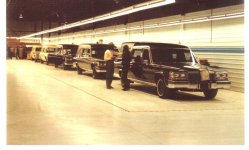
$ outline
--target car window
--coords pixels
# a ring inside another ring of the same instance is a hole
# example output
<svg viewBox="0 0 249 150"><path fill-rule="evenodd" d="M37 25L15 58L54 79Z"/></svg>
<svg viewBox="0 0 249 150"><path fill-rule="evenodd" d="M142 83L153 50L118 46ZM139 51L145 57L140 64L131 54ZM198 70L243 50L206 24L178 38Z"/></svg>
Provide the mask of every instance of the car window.
<svg viewBox="0 0 249 150"><path fill-rule="evenodd" d="M47 48L47 50L45 51L50 52L55 52L57 48Z"/></svg>
<svg viewBox="0 0 249 150"><path fill-rule="evenodd" d="M76 56L79 57L83 57L83 49L81 48L82 49L78 49Z"/></svg>
<svg viewBox="0 0 249 150"><path fill-rule="evenodd" d="M40 52L41 50L41 48L37 48L34 50Z"/></svg>
<svg viewBox="0 0 249 150"><path fill-rule="evenodd" d="M66 53L66 55L70 55L75 56L77 52L78 48L78 46L76 45L63 45L63 49L67 50Z"/></svg>
<svg viewBox="0 0 249 150"><path fill-rule="evenodd" d="M179 48L173 49L175 48L157 48L152 50L152 56L153 62L163 63L180 62L193 62L190 50L183 49Z"/></svg>
<svg viewBox="0 0 249 150"><path fill-rule="evenodd" d="M142 57L142 50L134 50L133 53L133 57L136 58L138 56Z"/></svg>
<svg viewBox="0 0 249 150"><path fill-rule="evenodd" d="M184 53L186 61L192 61L192 58L191 53L186 52Z"/></svg>
<svg viewBox="0 0 249 150"><path fill-rule="evenodd" d="M83 57L90 57L90 49L83 49Z"/></svg>
<svg viewBox="0 0 249 150"><path fill-rule="evenodd" d="M149 51L148 50L144 50L143 53L143 60L149 60Z"/></svg>
<svg viewBox="0 0 249 150"><path fill-rule="evenodd" d="M61 54L66 55L70 55L71 54L71 50L69 49L63 49L62 51L61 49Z"/></svg>
<svg viewBox="0 0 249 150"><path fill-rule="evenodd" d="M104 54L107 48L105 47L93 47L92 52L92 57L95 58L100 59L104 59Z"/></svg>

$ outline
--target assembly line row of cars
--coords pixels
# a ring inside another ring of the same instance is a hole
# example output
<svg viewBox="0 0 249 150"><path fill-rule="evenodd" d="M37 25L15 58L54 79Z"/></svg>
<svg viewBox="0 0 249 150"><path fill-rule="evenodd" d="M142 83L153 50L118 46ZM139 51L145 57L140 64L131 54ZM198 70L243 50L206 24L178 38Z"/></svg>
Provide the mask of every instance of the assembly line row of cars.
<svg viewBox="0 0 249 150"><path fill-rule="evenodd" d="M228 78L228 72L221 68L202 64L193 53L189 47L177 44L144 42L124 42L118 51L122 53L124 45L128 45L129 46L132 57L130 64L130 68L128 72L128 77L130 81L155 86L157 93L160 98L169 98L178 92L175 92L179 90L183 91L202 92L207 99L213 99L217 95L218 89L229 88L231 84ZM46 62L46 64L54 64L55 67L62 66L64 70L71 68L76 68L78 74L80 74L84 71L91 71L93 78L98 78L100 74L104 74L106 71L106 64L104 60L104 54L106 49L108 49L108 44L84 44L78 45L62 44L60 45L34 46L31 52L31 60L40 61L41 63ZM122 72L122 58L118 57L115 61L115 73L120 76Z"/></svg>

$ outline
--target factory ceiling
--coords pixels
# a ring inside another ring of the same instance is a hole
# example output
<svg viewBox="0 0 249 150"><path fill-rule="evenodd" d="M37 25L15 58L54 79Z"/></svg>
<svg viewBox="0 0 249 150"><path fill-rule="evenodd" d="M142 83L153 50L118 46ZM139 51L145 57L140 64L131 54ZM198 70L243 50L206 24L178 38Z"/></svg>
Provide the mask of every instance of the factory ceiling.
<svg viewBox="0 0 249 150"><path fill-rule="evenodd" d="M56 22L59 26L66 23L70 23L89 18L110 12L131 6L137 4L150 1L151 0L6 0L7 16L6 15L7 22L7 36L11 32L8 26L19 21L24 22ZM90 25L75 28L65 31L68 32L72 32L80 30L85 30L91 28L95 28L112 25L119 24L126 24L132 22L155 18L158 18L173 15L179 14L184 15L185 13L215 8L238 4L242 4L245 2L242 0L176 0L176 3L136 13L116 18L99 23L94 23ZM17 36L21 36L20 34L27 34L25 33L21 33ZM21 14L23 18L19 18Z"/></svg>

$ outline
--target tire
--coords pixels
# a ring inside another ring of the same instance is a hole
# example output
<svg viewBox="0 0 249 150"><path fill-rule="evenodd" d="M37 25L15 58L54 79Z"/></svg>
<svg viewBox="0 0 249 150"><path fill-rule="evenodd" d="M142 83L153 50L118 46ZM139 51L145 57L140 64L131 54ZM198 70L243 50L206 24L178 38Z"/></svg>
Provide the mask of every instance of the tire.
<svg viewBox="0 0 249 150"><path fill-rule="evenodd" d="M157 81L157 93L160 98L170 98L172 96L173 90L168 89L165 85L165 83L162 78L159 78Z"/></svg>
<svg viewBox="0 0 249 150"><path fill-rule="evenodd" d="M81 70L77 64L76 66L77 70L77 74L80 74L78 75L82 74L82 68Z"/></svg>
<svg viewBox="0 0 249 150"><path fill-rule="evenodd" d="M43 64L43 60L41 58L40 63Z"/></svg>
<svg viewBox="0 0 249 150"><path fill-rule="evenodd" d="M47 60L46 63L47 66L49 64Z"/></svg>
<svg viewBox="0 0 249 150"><path fill-rule="evenodd" d="M58 68L58 64L55 63L54 67L57 68Z"/></svg>
<svg viewBox="0 0 249 150"><path fill-rule="evenodd" d="M218 89L206 89L208 90L204 90L203 92L205 96L205 98L210 99L211 99L215 98L218 92Z"/></svg>
<svg viewBox="0 0 249 150"><path fill-rule="evenodd" d="M120 79L122 75L122 71L119 71L119 74L118 72Z"/></svg>
<svg viewBox="0 0 249 150"><path fill-rule="evenodd" d="M63 64L63 70L68 70L68 66L67 66Z"/></svg>
<svg viewBox="0 0 249 150"><path fill-rule="evenodd" d="M97 79L98 78L98 74L95 69L94 67L92 70L92 75L93 79Z"/></svg>

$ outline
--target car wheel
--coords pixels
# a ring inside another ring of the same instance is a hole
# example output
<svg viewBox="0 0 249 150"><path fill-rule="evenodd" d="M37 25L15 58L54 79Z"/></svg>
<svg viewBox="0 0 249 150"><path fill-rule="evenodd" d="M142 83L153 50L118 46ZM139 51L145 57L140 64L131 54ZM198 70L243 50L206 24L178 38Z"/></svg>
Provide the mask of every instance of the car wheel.
<svg viewBox="0 0 249 150"><path fill-rule="evenodd" d="M208 90L204 90L203 92L205 96L207 99L211 99L215 98L218 92L218 89L206 89Z"/></svg>
<svg viewBox="0 0 249 150"><path fill-rule="evenodd" d="M96 79L98 78L98 74L95 69L94 67L92 71L94 72L92 72L92 76L95 80Z"/></svg>
<svg viewBox="0 0 249 150"><path fill-rule="evenodd" d="M43 60L41 58L40 63L43 64Z"/></svg>
<svg viewBox="0 0 249 150"><path fill-rule="evenodd" d="M78 65L76 65L77 71L78 74L82 74L82 69L80 69Z"/></svg>
<svg viewBox="0 0 249 150"><path fill-rule="evenodd" d="M63 64L63 70L67 70L69 68L67 66Z"/></svg>
<svg viewBox="0 0 249 150"><path fill-rule="evenodd" d="M49 63L48 64L48 60L45 56L45 61L47 66Z"/></svg>
<svg viewBox="0 0 249 150"><path fill-rule="evenodd" d="M58 64L55 63L54 66L56 69L58 66Z"/></svg>
<svg viewBox="0 0 249 150"><path fill-rule="evenodd" d="M171 97L172 94L170 89L168 89L165 85L165 83L161 77L157 82L157 93L160 98L167 98Z"/></svg>

